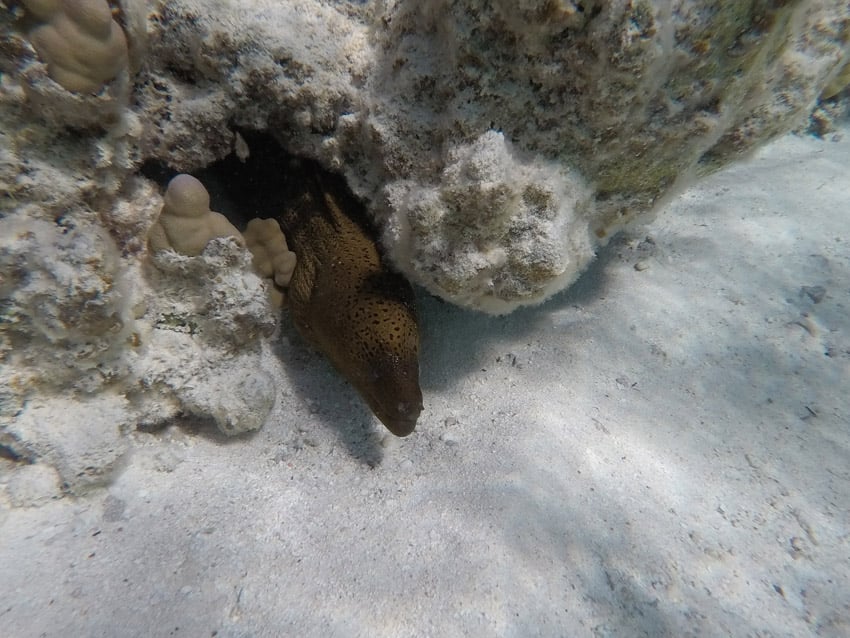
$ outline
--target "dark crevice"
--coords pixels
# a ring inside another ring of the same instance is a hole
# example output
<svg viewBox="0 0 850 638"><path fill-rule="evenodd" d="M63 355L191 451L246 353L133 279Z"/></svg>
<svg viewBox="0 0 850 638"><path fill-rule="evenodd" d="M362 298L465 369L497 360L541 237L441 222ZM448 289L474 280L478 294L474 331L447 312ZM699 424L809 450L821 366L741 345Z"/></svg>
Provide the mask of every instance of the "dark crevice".
<svg viewBox="0 0 850 638"><path fill-rule="evenodd" d="M253 131L239 131L249 149L249 156L243 161L234 153L206 167L190 172L202 182L209 192L212 210L222 213L241 231L250 219L277 217L281 209L295 194L300 185L292 179L292 175L299 172L296 168L311 160L301 160L285 151L269 134ZM157 160L149 160L142 166L141 173L146 177L158 183L163 190L171 179L180 172Z"/></svg>
<svg viewBox="0 0 850 638"><path fill-rule="evenodd" d="M246 143L250 154L243 160L233 153L218 161L190 173L204 184L210 195L212 210L222 213L240 230L244 230L248 221L255 218L280 218L282 211L308 189L314 175L320 174L323 183L336 192L345 192L352 198L343 177L327 171L316 161L296 156L288 152L268 133L240 128L239 133ZM164 190L170 180L179 173L160 161L150 160L142 166L141 173L146 177L158 183ZM346 211L358 216L357 222L373 235L371 224L363 213L362 206L358 206Z"/></svg>

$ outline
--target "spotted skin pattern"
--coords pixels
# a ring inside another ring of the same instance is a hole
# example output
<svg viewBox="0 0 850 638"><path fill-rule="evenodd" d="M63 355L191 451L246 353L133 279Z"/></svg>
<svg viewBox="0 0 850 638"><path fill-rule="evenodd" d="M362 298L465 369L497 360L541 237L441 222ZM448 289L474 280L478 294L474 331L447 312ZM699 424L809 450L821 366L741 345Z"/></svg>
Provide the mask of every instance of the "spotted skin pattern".
<svg viewBox="0 0 850 638"><path fill-rule="evenodd" d="M422 395L419 383L419 334L412 288L405 278L386 267L371 233L364 223L365 215L362 206L339 178L314 170L306 175L300 195L288 204L278 219L297 260L287 295L293 322L303 337L330 360L335 367L358 391L381 422L396 436L406 436L412 433L422 409Z"/></svg>

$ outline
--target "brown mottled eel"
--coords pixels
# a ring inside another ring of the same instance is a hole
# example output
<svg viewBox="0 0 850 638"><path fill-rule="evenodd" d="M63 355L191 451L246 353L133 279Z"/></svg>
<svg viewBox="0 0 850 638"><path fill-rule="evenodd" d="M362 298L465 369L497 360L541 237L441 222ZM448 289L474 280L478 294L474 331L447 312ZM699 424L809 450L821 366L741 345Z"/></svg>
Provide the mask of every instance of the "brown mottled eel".
<svg viewBox="0 0 850 638"><path fill-rule="evenodd" d="M327 357L341 374L355 387L381 422L396 436L406 436L413 432L423 406L419 380L419 335L412 288L408 281L385 265L371 231L367 226L364 208L339 177L313 168L305 171L298 197L288 202L278 218L290 248L298 258L288 291L289 306L294 323L303 337Z"/></svg>

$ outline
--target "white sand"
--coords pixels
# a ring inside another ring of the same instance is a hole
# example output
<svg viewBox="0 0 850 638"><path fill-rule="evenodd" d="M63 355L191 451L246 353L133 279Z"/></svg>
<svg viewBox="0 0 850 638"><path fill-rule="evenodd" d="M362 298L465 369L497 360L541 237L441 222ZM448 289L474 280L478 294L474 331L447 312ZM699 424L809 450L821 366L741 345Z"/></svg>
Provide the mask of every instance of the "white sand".
<svg viewBox="0 0 850 638"><path fill-rule="evenodd" d="M272 421L253 437L225 441L209 427L188 426L138 438L124 473L106 490L29 509L0 509L0 633L4 636L520 636L850 636L850 149L850 131L839 142L790 137L680 196L650 227L610 247L572 290L542 307L495 319L467 312L422 298L424 412L417 433L405 441L386 437L349 387L286 326L279 354L287 361L284 391Z"/></svg>

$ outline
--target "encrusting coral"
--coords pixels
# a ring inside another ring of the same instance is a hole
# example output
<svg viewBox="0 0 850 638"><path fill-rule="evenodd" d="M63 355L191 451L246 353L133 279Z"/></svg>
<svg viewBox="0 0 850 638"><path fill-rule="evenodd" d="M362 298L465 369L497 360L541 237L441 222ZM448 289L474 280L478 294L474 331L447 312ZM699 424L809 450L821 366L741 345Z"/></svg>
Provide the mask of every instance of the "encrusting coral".
<svg viewBox="0 0 850 638"><path fill-rule="evenodd" d="M106 0L23 0L23 5L38 22L29 32L29 38L40 57L47 63L49 76L68 91L91 93L99 91L105 83L113 79L128 66L128 46L126 37L121 27L112 17L110 8Z"/></svg>
<svg viewBox="0 0 850 638"><path fill-rule="evenodd" d="M251 271L251 255L230 237L217 237L210 240L199 256L189 256L165 249L150 256L156 267L147 270L147 279L154 293L147 297L147 331L143 337L156 355L140 361L134 370L142 389L155 388L164 403L175 400L181 413L212 419L224 434L235 435L261 427L275 400L276 388L264 359L264 339L274 331L275 317L265 295L266 287L260 278ZM144 419L155 424L162 421L161 411L155 411Z"/></svg>
<svg viewBox="0 0 850 638"><path fill-rule="evenodd" d="M239 244L244 246L244 240L239 232L222 214L210 210L210 197L206 189L200 181L188 174L179 174L169 182L164 198L164 202L159 218L150 231L148 238L149 249L154 252L170 249L187 256L197 256L201 254L209 241L214 238L233 236Z"/></svg>
<svg viewBox="0 0 850 638"><path fill-rule="evenodd" d="M252 254L254 270L263 278L272 280L269 287L270 299L273 305L278 306L284 305L285 299L279 288L288 288L296 263L296 254L289 249L285 238L278 222L273 219L263 219L255 218L248 222L243 235L247 247Z"/></svg>

